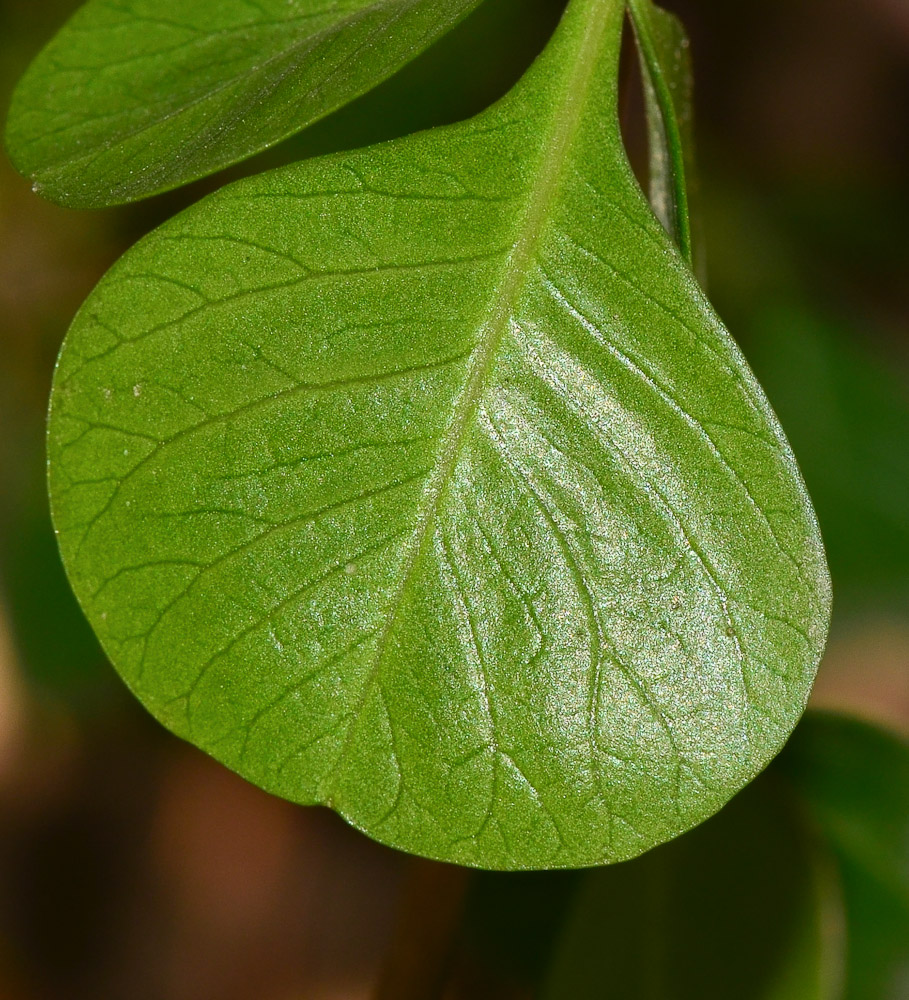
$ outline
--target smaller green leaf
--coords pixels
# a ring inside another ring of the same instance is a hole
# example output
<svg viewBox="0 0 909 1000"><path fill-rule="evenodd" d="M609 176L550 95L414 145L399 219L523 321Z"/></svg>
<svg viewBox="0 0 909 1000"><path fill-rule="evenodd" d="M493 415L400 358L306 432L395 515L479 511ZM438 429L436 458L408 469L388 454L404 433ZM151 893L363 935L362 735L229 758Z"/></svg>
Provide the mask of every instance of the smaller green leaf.
<svg viewBox="0 0 909 1000"><path fill-rule="evenodd" d="M841 868L849 939L846 1000L904 1000L909 982L909 745L899 738L860 721L815 712L804 719L779 763L806 801L818 825L829 840Z"/></svg>
<svg viewBox="0 0 909 1000"><path fill-rule="evenodd" d="M760 778L718 815L694 831L631 862L586 874L556 952L543 1000L597 1000L608 997L636 1000L828 1000L839 997L842 914L837 882L832 867L807 830L785 788L774 776Z"/></svg>
<svg viewBox="0 0 909 1000"><path fill-rule="evenodd" d="M328 0L127 0L121 4L89 0L35 59L14 93L5 137L12 161L47 199L74 207L95 208L125 203L176 187L239 161L286 138L377 85L439 38L478 5L479 0L350 0L342 5Z"/></svg>
<svg viewBox="0 0 909 1000"><path fill-rule="evenodd" d="M696 248L693 240L690 213L690 189L694 171L694 151L692 116L692 73L688 39L684 27L676 17L647 0L629 0L629 8L639 48L646 103L649 145L649 199L654 211L689 263L696 263Z"/></svg>

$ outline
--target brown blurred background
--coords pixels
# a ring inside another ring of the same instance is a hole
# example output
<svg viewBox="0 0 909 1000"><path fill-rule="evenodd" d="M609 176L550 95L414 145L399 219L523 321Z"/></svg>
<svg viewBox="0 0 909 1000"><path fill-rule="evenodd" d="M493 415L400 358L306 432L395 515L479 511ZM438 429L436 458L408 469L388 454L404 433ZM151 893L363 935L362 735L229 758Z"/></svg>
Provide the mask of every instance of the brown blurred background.
<svg viewBox="0 0 909 1000"><path fill-rule="evenodd" d="M559 898L565 879L528 876L463 877L455 870L414 861L371 843L324 810L298 808L265 795L161 730L126 693L81 618L59 565L45 500L43 432L52 365L69 320L96 281L127 247L174 212L229 179L315 153L355 146L468 116L505 91L543 45L563 5L557 0L490 0L456 32L376 91L297 138L223 175L135 206L98 213L75 213L41 202L0 153L0 1000L209 1000L357 1000L371 996L384 975L385 995L407 1000L395 977L402 964L415 967L416 997L444 972L446 998L530 997L533 960L516 957L545 937L545 900ZM834 630L815 694L818 704L848 708L909 732L909 192L909 3L904 0L664 0L689 26L695 63L700 184L712 298L762 380L799 457L825 533L836 592ZM0 116L18 74L76 4L74 0L0 0ZM491 885L517 901L504 929L482 898ZM639 143L641 130L630 100L629 143ZM498 960L477 942L501 936ZM460 931L450 928L463 903L467 917Z"/></svg>

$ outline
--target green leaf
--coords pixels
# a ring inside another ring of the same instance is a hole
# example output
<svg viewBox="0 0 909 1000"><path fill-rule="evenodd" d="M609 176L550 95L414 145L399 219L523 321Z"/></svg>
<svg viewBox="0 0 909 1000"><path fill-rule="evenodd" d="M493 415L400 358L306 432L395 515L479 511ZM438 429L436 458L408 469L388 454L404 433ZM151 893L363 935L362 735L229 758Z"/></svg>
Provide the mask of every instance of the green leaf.
<svg viewBox="0 0 909 1000"><path fill-rule="evenodd" d="M692 72L688 38L681 23L676 17L647 0L627 0L638 44L645 93L649 146L649 198L655 213L689 262L695 261L697 247L693 245L691 216L689 202L689 179L695 177L692 102Z"/></svg>
<svg viewBox="0 0 909 1000"><path fill-rule="evenodd" d="M773 775L759 780L702 827L636 861L587 873L564 928L543 996L545 1000L597 1000L608 997L639 1000L835 1000L840 994L843 952L841 903L834 869L810 835L781 783Z"/></svg>
<svg viewBox="0 0 909 1000"><path fill-rule="evenodd" d="M831 844L841 869L848 933L847 1000L903 1000L909 981L909 745L903 740L858 720L813 712L804 719L779 763L807 804L817 824Z"/></svg>
<svg viewBox="0 0 909 1000"><path fill-rule="evenodd" d="M300 164L229 186L166 224L127 253L89 298L67 337L56 373L49 433L51 494L63 556L77 594L107 651L134 691L159 719L259 785L299 802L327 803L377 839L431 857L495 868L581 866L631 857L705 819L767 764L804 710L830 613L828 578L815 520L791 452L756 382L641 194L623 152L615 108L623 2L574 0L546 52L505 100L467 123Z"/></svg>
<svg viewBox="0 0 909 1000"><path fill-rule="evenodd" d="M7 145L14 163L46 198L79 208L116 205L165 191L228 166L287 137L374 87L444 34L478 4L480 0L348 0L343 5L325 0L131 0L122 3L89 0L37 57L15 91L7 125Z"/></svg>

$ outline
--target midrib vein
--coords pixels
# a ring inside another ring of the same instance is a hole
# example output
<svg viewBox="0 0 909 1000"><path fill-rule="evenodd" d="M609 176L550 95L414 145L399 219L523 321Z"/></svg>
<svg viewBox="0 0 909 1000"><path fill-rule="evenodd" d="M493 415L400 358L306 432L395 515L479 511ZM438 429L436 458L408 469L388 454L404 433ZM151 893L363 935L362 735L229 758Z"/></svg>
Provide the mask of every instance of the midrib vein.
<svg viewBox="0 0 909 1000"><path fill-rule="evenodd" d="M430 530L467 438L469 428L476 416L485 386L507 328L510 315L527 275L528 267L540 238L563 173L567 153L582 116L586 95L595 71L597 54L611 22L610 13L623 6L619 0L572 0L564 18L580 15L587 19L575 48L573 71L567 75L561 96L552 110L549 137L542 143L536 182L530 187L523 221L518 230L520 234L507 258L498 291L490 305L479 342L471 357L469 375L459 397L435 467L425 490L424 499L401 572L401 582L394 596L376 645L373 663L366 679L343 746L325 782L329 794L322 796L327 805L333 805L336 790L333 786L341 771L364 707L375 685L407 592L430 535Z"/></svg>

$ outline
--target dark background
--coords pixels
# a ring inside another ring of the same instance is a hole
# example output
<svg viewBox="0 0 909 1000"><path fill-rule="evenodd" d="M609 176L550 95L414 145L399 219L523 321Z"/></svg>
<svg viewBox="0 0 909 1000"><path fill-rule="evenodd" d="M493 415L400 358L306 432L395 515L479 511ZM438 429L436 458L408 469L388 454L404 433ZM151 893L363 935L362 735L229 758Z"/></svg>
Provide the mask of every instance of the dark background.
<svg viewBox="0 0 909 1000"><path fill-rule="evenodd" d="M434 942L452 940L447 926L465 889L456 870L415 861L366 841L325 810L297 808L261 793L159 728L126 693L81 618L59 565L45 501L43 439L46 403L55 355L74 311L106 269L134 241L179 209L229 179L307 155L362 144L465 117L505 92L543 45L563 6L556 0L489 0L464 25L384 86L300 136L223 175L128 208L79 214L40 201L0 153L0 998L4 999L360 1000L407 958L405 943L419 937L422 959L449 969L446 998L530 997L530 971L490 960L468 928L456 935L447 967ZM816 504L828 549L836 596L834 627L814 698L820 705L844 707L909 733L909 3L902 0L664 0L690 28L695 67L700 189L712 298L763 383L791 439ZM17 76L75 5L74 0L0 0L0 117ZM564 878L503 877L524 922L511 930L528 941L545 934L543 898L559 897ZM642 132L632 88L626 134L638 162Z"/></svg>

